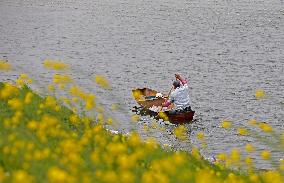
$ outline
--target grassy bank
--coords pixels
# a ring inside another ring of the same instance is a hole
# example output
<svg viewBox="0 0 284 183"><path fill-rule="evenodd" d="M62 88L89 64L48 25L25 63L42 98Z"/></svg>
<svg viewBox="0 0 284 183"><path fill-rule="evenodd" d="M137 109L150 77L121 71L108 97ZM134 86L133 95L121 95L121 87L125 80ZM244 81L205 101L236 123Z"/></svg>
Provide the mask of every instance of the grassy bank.
<svg viewBox="0 0 284 183"><path fill-rule="evenodd" d="M222 153L218 154L214 163L210 163L202 158L197 148L193 147L191 152L175 152L167 146L158 145L154 139L141 140L137 132L133 132L128 135L114 134L104 128L105 125L116 126L116 122L110 114L106 114L103 107L98 104L96 95L85 92L75 84L71 77L66 74L70 67L62 62L47 60L43 63L46 69L54 70L61 74L54 74L52 83L46 87L45 96L40 96L25 85L34 82L25 74L21 74L14 84L0 82L0 182L102 182L143 182L147 183L156 182L256 182L283 182L284 161L274 166L274 170L266 171L259 171L254 168L252 157L242 157L239 149L233 149L230 154ZM284 135L280 136L275 134L273 129L267 124L251 119L250 124L259 128L264 132L277 138L273 147L282 150L284 142ZM99 75L94 76L94 82L108 91L111 87L107 80ZM183 140L187 138L185 126L178 126L174 131L177 140ZM7 61L0 61L0 71L8 72L14 69ZM253 132L241 126L238 130L239 135L246 135ZM269 163L270 157L270 151L263 151L261 157ZM221 128L231 128L231 121L222 121ZM206 146L204 135L201 131L197 136L201 143ZM245 148L247 152L252 152L256 148L251 144L247 144ZM256 91L256 97L261 98L265 96L264 91ZM54 94L59 91L67 94L57 99ZM120 107L116 104L109 107L114 110ZM132 120L137 121L139 117L134 115Z"/></svg>
<svg viewBox="0 0 284 183"><path fill-rule="evenodd" d="M177 153L162 150L155 142L141 143L138 135L134 133L128 138L121 135L113 135L104 130L101 125L90 126L91 121L87 118L79 118L71 111L65 107L57 103L53 97L42 98L34 93L25 85L21 90L11 85L1 83L1 94L2 98L0 103L1 107L0 123L1 133L1 179L8 181L20 178L27 180L43 181L42 180L75 182L82 181L102 181L111 182L115 181L128 182L139 181L162 180L172 181L181 179L181 181L194 180L194 175L199 170L205 169L207 174L211 170L218 174L221 179L226 178L228 171L222 172L216 167L203 160L198 160L192 156L185 153ZM153 179L150 177L156 177L157 180ZM25 178L30 176L30 180Z"/></svg>
<svg viewBox="0 0 284 183"><path fill-rule="evenodd" d="M0 87L0 163L0 182L209 182L262 182L281 181L281 174L272 171L243 173L239 171L231 171L225 168L221 164L213 165L203 159L199 154L197 149L193 149L191 154L184 152L174 152L167 148L159 146L155 141L149 140L145 142L141 142L138 134L134 132L130 135L126 136L119 134L112 134L104 129L100 123L85 116L79 116L72 111L65 107L52 96L48 96L43 98L33 92L25 84L22 88L18 88L11 84L1 82Z"/></svg>

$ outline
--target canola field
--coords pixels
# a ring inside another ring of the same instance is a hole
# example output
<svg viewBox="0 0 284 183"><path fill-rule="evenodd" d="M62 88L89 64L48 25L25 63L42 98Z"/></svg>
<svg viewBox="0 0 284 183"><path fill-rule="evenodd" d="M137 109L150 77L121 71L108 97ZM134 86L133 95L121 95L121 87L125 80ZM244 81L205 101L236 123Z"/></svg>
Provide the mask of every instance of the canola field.
<svg viewBox="0 0 284 183"><path fill-rule="evenodd" d="M230 154L222 153L218 154L215 161L210 162L204 159L197 147L192 147L191 152L175 151L168 146L159 144L153 139L142 140L135 130L129 134L117 134L105 128L106 125L114 125L115 121L104 113L104 109L96 104L96 95L85 92L75 84L70 76L62 74L55 74L51 83L47 88L47 96L42 96L31 90L28 85L34 81L26 74L21 74L17 80L12 82L1 82L0 87L0 182L88 182L119 182L123 183L138 182L148 183L155 182L196 182L200 183L211 182L284 182L284 160L276 161L271 160L270 153L275 149L283 152L284 136L276 133L272 127L267 124L253 120L249 121L249 126L261 130L263 134L270 135L271 140L259 138L259 140L269 144L271 148L261 152L260 156L268 163L272 163L272 168L268 170L256 170L253 161L253 157L249 156L243 157L240 150L233 148ZM71 68L62 62L49 60L43 62L46 69L51 69L59 72ZM177 126L174 131L177 140L184 140L186 131L185 126ZM107 90L110 86L107 80L103 76L97 75L94 80L98 85ZM253 129L241 127L236 129L240 136L250 135L258 137ZM8 62L3 60L0 64L0 72L8 72L14 68ZM201 148L206 148L206 140L203 132L198 132ZM70 94L66 96L56 97L55 90L66 90ZM247 153L255 151L254 144L247 144L244 148ZM254 96L258 99L265 97L265 91L257 90ZM231 128L231 121L222 121L220 128ZM133 122L137 121L139 116L133 115ZM92 115L92 111L96 111L96 118ZM115 111L115 105L111 108Z"/></svg>

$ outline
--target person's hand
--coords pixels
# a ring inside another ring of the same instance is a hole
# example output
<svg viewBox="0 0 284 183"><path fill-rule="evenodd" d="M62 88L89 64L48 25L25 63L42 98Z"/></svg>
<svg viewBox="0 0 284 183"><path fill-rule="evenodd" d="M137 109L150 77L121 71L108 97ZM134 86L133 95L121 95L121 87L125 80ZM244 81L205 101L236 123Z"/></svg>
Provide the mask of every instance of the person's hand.
<svg viewBox="0 0 284 183"><path fill-rule="evenodd" d="M179 74L175 74L175 78L178 79L180 78L180 75Z"/></svg>

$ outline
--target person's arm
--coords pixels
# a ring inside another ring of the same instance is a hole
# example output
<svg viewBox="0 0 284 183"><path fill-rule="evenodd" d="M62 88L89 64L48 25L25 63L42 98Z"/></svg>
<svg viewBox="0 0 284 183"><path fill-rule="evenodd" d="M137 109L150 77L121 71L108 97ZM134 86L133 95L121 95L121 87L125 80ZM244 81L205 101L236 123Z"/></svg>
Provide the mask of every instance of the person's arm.
<svg viewBox="0 0 284 183"><path fill-rule="evenodd" d="M183 85L187 84L187 80L186 80L179 75L180 74L175 74L176 79L180 81L182 84Z"/></svg>
<svg viewBox="0 0 284 183"><path fill-rule="evenodd" d="M162 107L168 107L171 103L170 99L169 101L168 99L166 102L162 104Z"/></svg>

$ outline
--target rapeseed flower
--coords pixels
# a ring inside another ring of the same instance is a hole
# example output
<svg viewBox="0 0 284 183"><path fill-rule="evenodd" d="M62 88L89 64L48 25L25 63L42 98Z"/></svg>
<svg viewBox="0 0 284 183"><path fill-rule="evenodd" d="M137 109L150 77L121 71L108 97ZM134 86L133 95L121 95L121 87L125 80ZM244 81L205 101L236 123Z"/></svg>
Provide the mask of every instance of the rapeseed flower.
<svg viewBox="0 0 284 183"><path fill-rule="evenodd" d="M135 175L130 171L123 171L119 173L121 182L126 183L131 183L135 182Z"/></svg>
<svg viewBox="0 0 284 183"><path fill-rule="evenodd" d="M15 98L8 100L8 105L14 110L18 110L22 109L23 105L23 103L20 99L16 98Z"/></svg>
<svg viewBox="0 0 284 183"><path fill-rule="evenodd" d="M245 159L245 162L248 167L252 166L253 161L251 157L249 156L248 155Z"/></svg>
<svg viewBox="0 0 284 183"><path fill-rule="evenodd" d="M231 122L227 120L224 120L223 122L222 120L221 127L226 129L231 127Z"/></svg>
<svg viewBox="0 0 284 183"><path fill-rule="evenodd" d="M26 171L22 170L18 170L14 172L13 171L12 177L12 181L13 183L17 183L21 182L30 183L34 182L34 181L33 177L29 175Z"/></svg>
<svg viewBox="0 0 284 183"><path fill-rule="evenodd" d="M9 83L4 83L4 86L0 92L0 98L3 99L7 99L18 94L19 93L19 89L15 86Z"/></svg>
<svg viewBox="0 0 284 183"><path fill-rule="evenodd" d="M78 124L80 119L79 118L76 114L74 114L70 116L70 121L73 125L77 125Z"/></svg>
<svg viewBox="0 0 284 183"><path fill-rule="evenodd" d="M264 90L260 89L257 89L255 93L255 97L258 99L264 98L265 97L265 93Z"/></svg>
<svg viewBox="0 0 284 183"><path fill-rule="evenodd" d="M248 124L253 125L254 125L254 126L258 124L257 120L253 119L252 119L248 121Z"/></svg>
<svg viewBox="0 0 284 183"><path fill-rule="evenodd" d="M66 171L57 167L52 167L50 168L49 169L47 175L48 176L48 180L53 183L72 182L73 182L71 178L70 180L70 177Z"/></svg>
<svg viewBox="0 0 284 183"><path fill-rule="evenodd" d="M273 128L268 124L263 122L264 123L260 123L259 126L259 128L264 132L268 133L273 132Z"/></svg>
<svg viewBox="0 0 284 183"><path fill-rule="evenodd" d="M191 153L193 157L197 158L195 159L200 159L201 157L200 153L198 149L199 148L193 147L192 148Z"/></svg>
<svg viewBox="0 0 284 183"><path fill-rule="evenodd" d="M28 92L25 97L24 102L26 104L30 104L32 101L33 93L32 92Z"/></svg>
<svg viewBox="0 0 284 183"><path fill-rule="evenodd" d="M16 80L16 83L18 87L22 87L26 84L32 84L32 79L30 78L29 77L27 74L20 74L19 78Z"/></svg>
<svg viewBox="0 0 284 183"><path fill-rule="evenodd" d="M261 152L261 155L262 159L267 160L270 158L270 151L265 150Z"/></svg>
<svg viewBox="0 0 284 183"><path fill-rule="evenodd" d="M238 134L244 136L248 134L248 130L245 128L238 128Z"/></svg>
<svg viewBox="0 0 284 183"><path fill-rule="evenodd" d="M67 84L72 82L73 81L71 77L67 75L56 74L54 75L53 76L53 83L56 84Z"/></svg>
<svg viewBox="0 0 284 183"><path fill-rule="evenodd" d="M204 133L202 132L198 132L197 134L197 138L200 140L204 140Z"/></svg>
<svg viewBox="0 0 284 183"><path fill-rule="evenodd" d="M178 139L182 140L186 140L187 138L186 129L184 125L182 125L178 126L176 129L175 127L174 134Z"/></svg>
<svg viewBox="0 0 284 183"><path fill-rule="evenodd" d="M0 71L9 71L13 68L12 67L7 61L1 60L0 61Z"/></svg>
<svg viewBox="0 0 284 183"><path fill-rule="evenodd" d="M230 159L231 160L233 164L238 165L240 162L240 153L238 149L234 148L233 148L231 152Z"/></svg>
<svg viewBox="0 0 284 183"><path fill-rule="evenodd" d="M44 63L44 67L49 69L58 70L64 70L69 69L69 66L66 64L60 61L50 60L45 60Z"/></svg>
<svg viewBox="0 0 284 183"><path fill-rule="evenodd" d="M99 86L103 88L108 89L110 88L110 85L106 78L101 75L96 75L95 77L95 81Z"/></svg>
<svg viewBox="0 0 284 183"><path fill-rule="evenodd" d="M253 145L251 144L246 144L245 149L247 152L251 152L255 151L255 149Z"/></svg>

